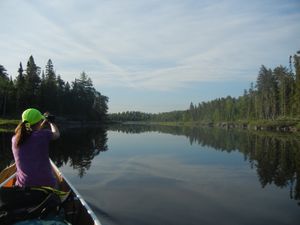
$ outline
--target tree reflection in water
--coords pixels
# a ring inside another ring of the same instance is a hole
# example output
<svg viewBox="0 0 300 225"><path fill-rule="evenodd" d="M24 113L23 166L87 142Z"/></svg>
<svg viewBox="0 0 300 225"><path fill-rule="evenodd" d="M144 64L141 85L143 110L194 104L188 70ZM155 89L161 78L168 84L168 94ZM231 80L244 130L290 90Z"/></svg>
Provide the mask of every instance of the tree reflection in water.
<svg viewBox="0 0 300 225"><path fill-rule="evenodd" d="M135 133L155 131L177 135L185 135L189 140L191 145L196 144L203 146L207 146L215 148L216 150L229 152L236 151L243 153L245 160L249 162L252 169L256 169L259 180L263 188L270 184L274 184L280 188L289 187L290 191L290 198L298 201L298 205L300 205L300 137L291 133L259 132L240 130L227 130L216 128L201 128L177 126L173 127L169 126L147 125L122 125L114 126L109 129L127 133Z"/></svg>
<svg viewBox="0 0 300 225"><path fill-rule="evenodd" d="M78 175L81 177L85 175L87 170L90 168L93 158L98 155L102 152L107 151L107 128L92 128L94 129L88 128L72 129L66 130L61 134L61 138L51 143L50 149L50 157L57 166L60 167L63 165L68 163L73 169L78 170ZM2 170L6 167L11 164L13 160L13 156L11 150L11 138L13 135L13 133L0 133L0 138L1 142L0 147L0 170Z"/></svg>
<svg viewBox="0 0 300 225"><path fill-rule="evenodd" d="M100 153L108 150L107 143L107 129L102 127L97 128L89 128L71 129L64 132L63 133L60 139L59 139L51 145L50 157L55 163L59 167L63 165L68 163L73 169L78 170L78 176L83 177L89 169L93 160L95 156L99 155Z"/></svg>
<svg viewBox="0 0 300 225"><path fill-rule="evenodd" d="M0 131L0 171L1 171L5 168L12 163L13 159L13 157L11 149L11 139L13 134L11 133L3 132L1 133Z"/></svg>
<svg viewBox="0 0 300 225"><path fill-rule="evenodd" d="M243 153L246 161L249 161L251 168L256 169L259 180L263 188L270 184L274 184L279 187L289 187L290 191L289 195L291 199L300 200L300 137L295 135L284 133L254 132L239 130L228 130L213 128L196 128L176 126L177 127L165 126L143 125L127 125L114 125L109 128L110 130L128 133L159 132L175 135L185 135L189 140L191 145L196 144L203 146L209 146L215 148L216 150L229 152L236 151ZM84 129L80 129L73 129L63 132L61 138L51 145L50 157L55 162L58 167L68 163L72 167L77 170L80 177L84 176L91 165L93 158L102 152L108 150L107 143L107 128ZM13 159L11 151L11 133L0 133L0 170L9 165Z"/></svg>

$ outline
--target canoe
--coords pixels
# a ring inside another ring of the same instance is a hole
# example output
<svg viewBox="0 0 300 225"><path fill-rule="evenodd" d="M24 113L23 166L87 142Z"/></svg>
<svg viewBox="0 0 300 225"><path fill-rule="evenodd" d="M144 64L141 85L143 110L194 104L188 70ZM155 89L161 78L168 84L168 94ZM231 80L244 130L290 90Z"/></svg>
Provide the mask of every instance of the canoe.
<svg viewBox="0 0 300 225"><path fill-rule="evenodd" d="M63 174L59 170L55 164L51 161L52 168L59 185L58 191L69 192L70 198L72 202L67 204L63 207L64 215L73 215L64 219L68 222L73 225L101 225L100 221L99 221L94 213L86 202L79 193ZM0 187L11 187L14 185L16 178L16 168L15 163L5 169L0 173Z"/></svg>

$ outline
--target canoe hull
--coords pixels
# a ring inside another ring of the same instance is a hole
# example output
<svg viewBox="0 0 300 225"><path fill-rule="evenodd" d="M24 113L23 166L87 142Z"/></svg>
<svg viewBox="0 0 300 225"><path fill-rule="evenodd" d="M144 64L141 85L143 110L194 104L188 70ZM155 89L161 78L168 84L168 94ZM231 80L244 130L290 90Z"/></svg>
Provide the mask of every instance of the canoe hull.
<svg viewBox="0 0 300 225"><path fill-rule="evenodd" d="M67 201L63 206L66 217L66 220L72 223L72 225L83 225L81 224L90 225L101 225L100 221L99 221L94 213L79 193L67 179L59 170L53 162L51 161L52 168L58 182L59 186L58 190L67 192L71 191L70 197L71 201ZM15 182L16 165L14 164L4 170L0 174L0 187L12 187Z"/></svg>

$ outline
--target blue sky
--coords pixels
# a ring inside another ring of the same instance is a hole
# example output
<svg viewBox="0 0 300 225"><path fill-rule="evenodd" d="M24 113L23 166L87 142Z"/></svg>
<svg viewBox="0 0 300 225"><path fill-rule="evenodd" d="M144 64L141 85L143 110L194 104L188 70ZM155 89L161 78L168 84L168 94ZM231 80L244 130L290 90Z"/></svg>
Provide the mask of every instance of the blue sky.
<svg viewBox="0 0 300 225"><path fill-rule="evenodd" d="M16 77L19 61L25 66L30 55L33 55L37 65L44 69L48 58L52 60L57 73L66 81L73 81L83 70L91 77L97 90L109 97L109 112L133 110L148 112L162 112L188 108L191 101L196 103L230 95L235 97L243 94L243 90L249 88L251 82L255 82L259 68L262 64L270 68L280 65L288 66L288 57L300 49L300 0L254 0L250 1L234 0L87 0L53 0L49 1L37 0L0 0L0 64L4 66L10 75Z"/></svg>

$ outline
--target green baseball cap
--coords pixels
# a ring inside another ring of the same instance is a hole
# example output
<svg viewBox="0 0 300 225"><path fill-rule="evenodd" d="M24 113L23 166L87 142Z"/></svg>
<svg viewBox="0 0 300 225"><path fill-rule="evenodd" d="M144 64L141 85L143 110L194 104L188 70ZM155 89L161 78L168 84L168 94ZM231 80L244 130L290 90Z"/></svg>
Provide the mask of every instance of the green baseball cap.
<svg viewBox="0 0 300 225"><path fill-rule="evenodd" d="M33 108L30 108L26 110L22 113L22 122L26 121L31 125L33 125L40 121L41 120L46 118L41 114L42 113L38 110Z"/></svg>

